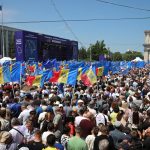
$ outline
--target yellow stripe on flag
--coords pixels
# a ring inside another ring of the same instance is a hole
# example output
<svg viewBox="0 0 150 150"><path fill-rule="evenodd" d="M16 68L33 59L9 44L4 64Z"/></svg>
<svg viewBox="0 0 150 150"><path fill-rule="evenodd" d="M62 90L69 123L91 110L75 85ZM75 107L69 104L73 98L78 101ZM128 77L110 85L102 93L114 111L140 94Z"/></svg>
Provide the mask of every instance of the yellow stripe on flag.
<svg viewBox="0 0 150 150"><path fill-rule="evenodd" d="M69 73L69 69L62 69L60 75L58 79L58 83L67 83Z"/></svg>
<svg viewBox="0 0 150 150"><path fill-rule="evenodd" d="M82 72L82 68L78 68L78 73L77 80L80 81L81 79Z"/></svg>
<svg viewBox="0 0 150 150"><path fill-rule="evenodd" d="M35 86L39 86L40 84L42 75L37 75L37 77L36 75L32 85Z"/></svg>
<svg viewBox="0 0 150 150"><path fill-rule="evenodd" d="M10 72L12 72L12 65L10 65Z"/></svg>
<svg viewBox="0 0 150 150"><path fill-rule="evenodd" d="M0 84L3 84L4 82L3 73L3 69L4 68L0 67Z"/></svg>
<svg viewBox="0 0 150 150"><path fill-rule="evenodd" d="M89 69L87 73L87 76L91 83L92 84L93 84L97 82L97 78L93 71L91 70L93 69Z"/></svg>

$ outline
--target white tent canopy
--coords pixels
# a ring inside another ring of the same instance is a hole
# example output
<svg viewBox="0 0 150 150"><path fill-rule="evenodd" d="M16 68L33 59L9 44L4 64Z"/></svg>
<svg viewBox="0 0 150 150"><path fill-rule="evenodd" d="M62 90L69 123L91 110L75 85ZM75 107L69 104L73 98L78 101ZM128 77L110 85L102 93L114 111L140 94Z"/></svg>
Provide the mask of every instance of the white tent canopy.
<svg viewBox="0 0 150 150"><path fill-rule="evenodd" d="M9 57L4 57L0 59L0 64L3 64L5 62L11 62L13 60Z"/></svg>
<svg viewBox="0 0 150 150"><path fill-rule="evenodd" d="M132 59L133 62L144 61L139 57L137 57L133 60Z"/></svg>

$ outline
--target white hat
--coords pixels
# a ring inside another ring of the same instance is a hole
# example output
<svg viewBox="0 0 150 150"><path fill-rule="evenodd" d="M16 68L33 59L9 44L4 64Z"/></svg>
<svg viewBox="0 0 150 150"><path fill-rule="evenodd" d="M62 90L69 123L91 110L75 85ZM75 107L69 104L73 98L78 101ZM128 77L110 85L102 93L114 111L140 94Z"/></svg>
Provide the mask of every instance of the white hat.
<svg viewBox="0 0 150 150"><path fill-rule="evenodd" d="M80 99L79 101L78 99L78 103L84 103L84 101Z"/></svg>
<svg viewBox="0 0 150 150"><path fill-rule="evenodd" d="M19 150L29 150L29 148L27 147L23 147L19 148Z"/></svg>
<svg viewBox="0 0 150 150"><path fill-rule="evenodd" d="M61 104L59 104L59 107L63 107L63 105Z"/></svg>
<svg viewBox="0 0 150 150"><path fill-rule="evenodd" d="M118 97L119 95L119 93L114 94Z"/></svg>

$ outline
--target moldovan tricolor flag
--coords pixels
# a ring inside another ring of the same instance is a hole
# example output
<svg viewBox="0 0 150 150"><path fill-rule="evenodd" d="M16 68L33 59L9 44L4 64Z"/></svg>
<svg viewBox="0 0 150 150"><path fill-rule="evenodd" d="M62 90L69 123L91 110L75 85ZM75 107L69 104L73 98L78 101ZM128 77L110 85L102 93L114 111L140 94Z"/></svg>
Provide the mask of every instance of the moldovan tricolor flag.
<svg viewBox="0 0 150 150"><path fill-rule="evenodd" d="M60 75L58 79L58 83L67 83L69 73L69 69L62 69L60 73Z"/></svg>
<svg viewBox="0 0 150 150"><path fill-rule="evenodd" d="M98 76L99 77L103 75L104 67L99 67L97 68L96 69L96 76Z"/></svg>
<svg viewBox="0 0 150 150"><path fill-rule="evenodd" d="M57 82L60 75L61 71L53 71L53 75L52 76L49 80L49 82Z"/></svg>
<svg viewBox="0 0 150 150"><path fill-rule="evenodd" d="M78 72L77 79L79 82L81 80L81 76L90 68L88 67L84 67L82 68L78 68Z"/></svg>
<svg viewBox="0 0 150 150"><path fill-rule="evenodd" d="M26 80L27 85L30 86L40 86L42 75L38 75L36 76L28 76Z"/></svg>
<svg viewBox="0 0 150 150"><path fill-rule="evenodd" d="M71 85L75 85L76 84L77 76L77 72L78 74L77 69L72 69L74 70L69 69L71 70L67 69L62 69L58 80L58 83L62 83Z"/></svg>
<svg viewBox="0 0 150 150"><path fill-rule="evenodd" d="M82 82L87 86L90 86L97 82L97 78L92 69L91 68L85 72L81 77Z"/></svg>

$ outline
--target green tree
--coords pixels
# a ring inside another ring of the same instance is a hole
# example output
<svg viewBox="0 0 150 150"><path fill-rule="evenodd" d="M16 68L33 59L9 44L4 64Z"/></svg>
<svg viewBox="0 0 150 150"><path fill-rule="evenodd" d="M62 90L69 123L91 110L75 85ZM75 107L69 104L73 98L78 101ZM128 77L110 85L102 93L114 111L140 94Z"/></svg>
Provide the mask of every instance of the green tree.
<svg viewBox="0 0 150 150"><path fill-rule="evenodd" d="M89 48L88 49L88 54L92 55L91 56L91 59L93 60L97 60L95 61L99 60L99 55L103 54L104 55L108 55L109 53L109 51L108 51L104 42L104 40L100 41L98 41L94 44L91 44Z"/></svg>
<svg viewBox="0 0 150 150"><path fill-rule="evenodd" d="M120 52L116 52L112 54L113 61L122 61L123 59L122 58L122 54Z"/></svg>
<svg viewBox="0 0 150 150"><path fill-rule="evenodd" d="M78 54L79 60L83 60L87 59L87 53L85 48L81 47L79 50L79 56Z"/></svg>
<svg viewBox="0 0 150 150"><path fill-rule="evenodd" d="M123 60L130 61L136 58L137 57L141 57L139 58L143 59L143 54L141 52L133 51L129 51L123 54Z"/></svg>

